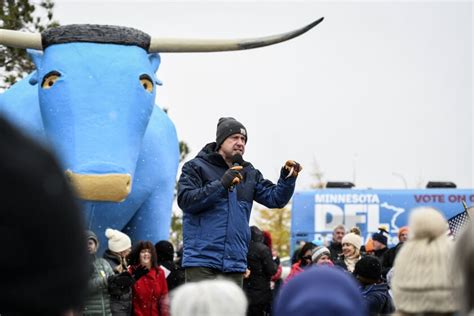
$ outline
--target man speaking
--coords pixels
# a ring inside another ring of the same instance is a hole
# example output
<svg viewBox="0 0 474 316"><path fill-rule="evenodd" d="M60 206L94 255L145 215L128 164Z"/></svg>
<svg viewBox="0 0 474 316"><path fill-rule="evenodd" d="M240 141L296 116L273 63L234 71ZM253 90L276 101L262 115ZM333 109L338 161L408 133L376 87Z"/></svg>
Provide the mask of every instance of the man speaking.
<svg viewBox="0 0 474 316"><path fill-rule="evenodd" d="M281 170L280 177L277 184L265 179L262 174L249 163L243 160L247 138L247 131L241 123L231 117L219 118L216 135L216 141L206 145L195 158L184 164L178 184L178 205L183 211L183 238L184 242L183 265L185 272L186 282L190 282L216 278L222 276L229 278L242 287L243 275L247 267L246 259L250 238L249 219L254 200L270 208L282 208L288 203L294 191L296 178L302 167L297 162L288 160Z"/></svg>

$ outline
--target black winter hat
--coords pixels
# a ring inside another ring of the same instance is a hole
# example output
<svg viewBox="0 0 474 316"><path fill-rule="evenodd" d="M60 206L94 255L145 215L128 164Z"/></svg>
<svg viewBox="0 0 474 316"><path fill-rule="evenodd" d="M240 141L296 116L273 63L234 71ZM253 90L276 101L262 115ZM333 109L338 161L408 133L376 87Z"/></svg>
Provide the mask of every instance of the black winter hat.
<svg viewBox="0 0 474 316"><path fill-rule="evenodd" d="M56 161L50 153L20 132L4 119L0 117L0 174L4 185L0 191L1 208L0 217L0 237L3 257L0 263L2 278L0 285L0 314L9 313L31 315L57 315L73 308L81 307L86 289L89 273L87 246L82 214L68 185L63 172Z"/></svg>
<svg viewBox="0 0 474 316"><path fill-rule="evenodd" d="M155 244L155 248L157 255L157 259L159 262L166 261L173 261L174 257L174 248L171 242L170 242L166 240L162 240Z"/></svg>
<svg viewBox="0 0 474 316"><path fill-rule="evenodd" d="M387 234L386 236L387 232L385 229L380 229L379 232L377 232L372 235L372 239L377 241L387 246L388 241Z"/></svg>
<svg viewBox="0 0 474 316"><path fill-rule="evenodd" d="M247 141L247 132L245 127L238 121L231 117L223 117L218 120L216 135L216 140L217 148L219 148L225 140L225 139L234 134L242 134L245 138L246 143Z"/></svg>
<svg viewBox="0 0 474 316"><path fill-rule="evenodd" d="M360 259L356 264L353 272L354 276L359 276L370 280L375 282L380 280L382 271L381 264L378 258L374 256L369 255Z"/></svg>

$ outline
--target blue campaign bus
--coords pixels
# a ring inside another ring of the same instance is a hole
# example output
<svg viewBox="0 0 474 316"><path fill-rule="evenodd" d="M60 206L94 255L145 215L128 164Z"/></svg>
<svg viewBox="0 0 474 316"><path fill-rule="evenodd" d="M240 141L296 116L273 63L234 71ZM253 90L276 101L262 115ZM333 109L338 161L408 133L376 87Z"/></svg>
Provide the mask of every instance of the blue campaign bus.
<svg viewBox="0 0 474 316"><path fill-rule="evenodd" d="M407 225L408 215L412 209L422 206L431 206L441 211L444 215L448 219L464 211L463 201L468 205L474 204L474 189L451 189L443 188L441 189L397 190L351 189L325 189L295 192L292 203L291 224L291 254L300 241L313 241L321 243L329 243L332 239L332 232L335 226L343 224L348 230L356 225L361 231L364 243L381 226L385 227L390 234L389 239L389 247L398 243L397 233L400 227Z"/></svg>

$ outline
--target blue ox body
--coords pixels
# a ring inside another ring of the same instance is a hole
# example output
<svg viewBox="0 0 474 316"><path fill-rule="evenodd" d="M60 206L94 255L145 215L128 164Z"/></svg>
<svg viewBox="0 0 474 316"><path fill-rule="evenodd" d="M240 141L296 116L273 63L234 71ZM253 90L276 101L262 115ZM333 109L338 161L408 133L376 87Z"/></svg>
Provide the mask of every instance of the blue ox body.
<svg viewBox="0 0 474 316"><path fill-rule="evenodd" d="M97 233L102 245L106 244L105 229L109 227L125 231L134 241L147 239L155 242L169 237L172 203L179 157L178 142L174 125L166 114L154 103L158 81L155 74L160 64L160 58L157 52L206 52L240 50L261 47L289 40L306 32L321 22L321 18L306 26L287 33L252 39L228 40L191 40L175 39L157 40L138 30L123 27L92 25L71 25L49 30L39 35L0 29L0 44L13 47L36 49L29 52L38 70L0 95L0 112L33 137L50 146L60 159L67 175L75 189L85 212L87 227Z"/></svg>

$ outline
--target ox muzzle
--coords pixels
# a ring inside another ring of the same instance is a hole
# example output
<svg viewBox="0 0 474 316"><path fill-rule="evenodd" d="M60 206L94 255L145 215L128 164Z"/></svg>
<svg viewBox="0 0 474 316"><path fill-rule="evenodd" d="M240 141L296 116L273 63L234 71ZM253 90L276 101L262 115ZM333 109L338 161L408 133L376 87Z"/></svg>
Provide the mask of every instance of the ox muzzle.
<svg viewBox="0 0 474 316"><path fill-rule="evenodd" d="M68 169L65 173L76 193L78 197L85 200L98 201L120 202L125 200L131 191L131 176L128 174L81 174L75 173Z"/></svg>

